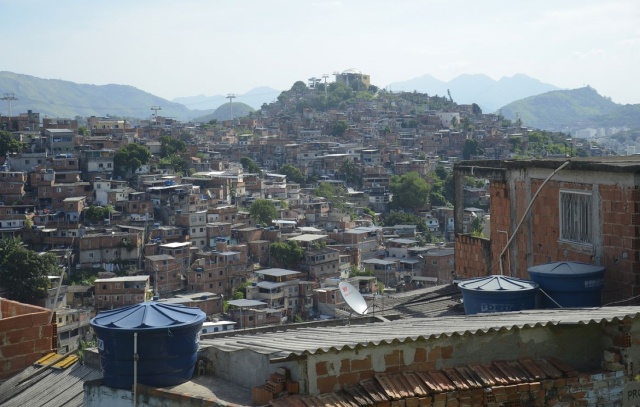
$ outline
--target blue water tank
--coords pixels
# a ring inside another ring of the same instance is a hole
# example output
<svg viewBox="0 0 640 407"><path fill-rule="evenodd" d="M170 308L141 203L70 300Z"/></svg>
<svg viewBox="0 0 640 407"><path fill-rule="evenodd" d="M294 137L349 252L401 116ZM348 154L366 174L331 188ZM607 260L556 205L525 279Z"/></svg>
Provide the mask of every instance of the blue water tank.
<svg viewBox="0 0 640 407"><path fill-rule="evenodd" d="M509 277L496 275L486 277L474 278L462 281L457 285L462 290L465 314L470 315L482 313L509 312L536 308L536 294L539 287L535 282Z"/></svg>
<svg viewBox="0 0 640 407"><path fill-rule="evenodd" d="M178 305L153 302L146 302L100 313L89 322L96 333L103 372L103 383L108 386L121 389L131 389L133 383L134 333L137 333L138 372L137 379L138 383L156 387L163 387L181 384L191 379L197 360L197 354L200 330L206 316L200 309Z"/></svg>
<svg viewBox="0 0 640 407"><path fill-rule="evenodd" d="M531 279L539 284L542 292L541 299L541 306L545 308L570 307L598 307L602 305L602 290L604 286L605 267L583 263L571 262L555 262L529 267L528 272Z"/></svg>

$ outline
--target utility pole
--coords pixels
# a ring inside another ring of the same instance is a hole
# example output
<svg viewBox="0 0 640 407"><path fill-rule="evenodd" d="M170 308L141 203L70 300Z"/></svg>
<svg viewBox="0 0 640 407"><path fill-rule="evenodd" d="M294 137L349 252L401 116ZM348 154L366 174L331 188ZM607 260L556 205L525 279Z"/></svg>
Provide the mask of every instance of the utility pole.
<svg viewBox="0 0 640 407"><path fill-rule="evenodd" d="M325 98L327 98L327 78L330 76L327 74L323 74L322 77L324 80L324 86L325 94Z"/></svg>
<svg viewBox="0 0 640 407"><path fill-rule="evenodd" d="M162 107L160 106L151 106L150 110L154 111L154 120L157 124L157 112L160 110L162 110Z"/></svg>
<svg viewBox="0 0 640 407"><path fill-rule="evenodd" d="M233 113L232 100L237 97L236 96L236 95L231 93L226 95L226 98L229 99L230 103L230 109L231 121L233 121L234 117L233 118Z"/></svg>
<svg viewBox="0 0 640 407"><path fill-rule="evenodd" d="M9 111L9 126L11 126L10 121L11 121L12 111L12 101L17 100L14 93L4 93L4 95L0 100L4 100L8 101ZM7 130L11 130L10 128Z"/></svg>

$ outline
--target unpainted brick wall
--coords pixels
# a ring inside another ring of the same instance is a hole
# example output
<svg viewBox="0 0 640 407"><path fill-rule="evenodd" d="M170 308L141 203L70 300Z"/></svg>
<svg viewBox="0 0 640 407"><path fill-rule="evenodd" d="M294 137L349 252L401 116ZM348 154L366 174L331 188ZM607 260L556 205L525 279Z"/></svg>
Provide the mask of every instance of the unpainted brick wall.
<svg viewBox="0 0 640 407"><path fill-rule="evenodd" d="M0 380L6 379L27 367L44 355L54 350L55 339L54 326L51 322L50 310L43 308L4 299L0 299L2 314L0 321Z"/></svg>

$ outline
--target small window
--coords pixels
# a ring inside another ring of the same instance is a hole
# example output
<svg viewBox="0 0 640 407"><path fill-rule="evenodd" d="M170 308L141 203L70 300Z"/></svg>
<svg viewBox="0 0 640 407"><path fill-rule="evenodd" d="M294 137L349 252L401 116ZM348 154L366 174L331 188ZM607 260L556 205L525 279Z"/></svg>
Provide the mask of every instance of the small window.
<svg viewBox="0 0 640 407"><path fill-rule="evenodd" d="M581 244L592 244L592 197L591 193L561 191L560 196L560 239Z"/></svg>

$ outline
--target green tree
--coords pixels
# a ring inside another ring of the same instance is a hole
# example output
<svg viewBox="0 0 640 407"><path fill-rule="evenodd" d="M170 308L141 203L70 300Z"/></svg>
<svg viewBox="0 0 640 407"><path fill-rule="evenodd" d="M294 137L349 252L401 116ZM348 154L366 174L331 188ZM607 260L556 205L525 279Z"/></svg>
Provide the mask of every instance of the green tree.
<svg viewBox="0 0 640 407"><path fill-rule="evenodd" d="M463 149L463 159L468 160L472 157L470 156L475 156L484 154L484 150L480 146L478 140L472 139L466 139Z"/></svg>
<svg viewBox="0 0 640 407"><path fill-rule="evenodd" d="M352 160L348 158L345 158L340 165L338 172L339 175L345 180L347 184L356 188L360 188L362 184L362 177L360 173L360 167Z"/></svg>
<svg viewBox="0 0 640 407"><path fill-rule="evenodd" d="M159 164L164 166L168 166L172 167L175 172L181 174L188 174L189 170L189 164L187 160L180 155L174 154L163 158L160 160Z"/></svg>
<svg viewBox="0 0 640 407"><path fill-rule="evenodd" d="M6 131L0 130L0 156L4 157L9 153L17 152L21 151L23 147L23 143L15 139L11 133Z"/></svg>
<svg viewBox="0 0 640 407"><path fill-rule="evenodd" d="M60 268L56 257L50 253L41 254L27 249L22 243L21 238L7 238L0 241L0 285L8 290L8 297L19 302L32 303L46 297L49 286L48 275L60 275Z"/></svg>
<svg viewBox="0 0 640 407"><path fill-rule="evenodd" d="M475 116L479 116L482 115L482 109L476 103L472 103L472 112Z"/></svg>
<svg viewBox="0 0 640 407"><path fill-rule="evenodd" d="M278 218L278 211L275 205L272 201L265 199L256 199L251 205L249 211L251 218L254 220L255 224L263 224L270 225L272 224L272 220Z"/></svg>
<svg viewBox="0 0 640 407"><path fill-rule="evenodd" d="M85 209L84 215L86 220L90 222L99 222L107 219L112 212L112 206L108 205L104 207L92 205Z"/></svg>
<svg viewBox="0 0 640 407"><path fill-rule="evenodd" d="M285 164L279 169L279 173L287 176L287 180L300 184L304 183L305 179L305 175L297 168L291 164Z"/></svg>
<svg viewBox="0 0 640 407"><path fill-rule="evenodd" d="M410 172L400 176L392 176L390 184L390 189L393 194L392 207L413 210L427 206L430 189L429 184L416 172Z"/></svg>
<svg viewBox="0 0 640 407"><path fill-rule="evenodd" d="M79 126L78 129L78 134L83 136L87 136L90 135L90 132L87 127L83 126Z"/></svg>
<svg viewBox="0 0 640 407"><path fill-rule="evenodd" d="M340 209L344 208L346 201L347 195L347 191L343 186L339 184L335 184L327 182L322 182L313 190L312 194L317 197L321 197L324 198L333 206Z"/></svg>
<svg viewBox="0 0 640 407"><path fill-rule="evenodd" d="M342 120L331 122L329 130L329 135L338 137L342 137L345 133L348 128L348 124L346 121Z"/></svg>
<svg viewBox="0 0 640 407"><path fill-rule="evenodd" d="M118 150L114 157L114 174L119 176L126 177L134 172L143 165L146 165L152 157L150 150L144 146L136 143L130 143Z"/></svg>
<svg viewBox="0 0 640 407"><path fill-rule="evenodd" d="M168 136L162 136L160 139L161 144L160 151L160 157L166 157L178 154L182 152L186 151L186 144L183 140L175 138Z"/></svg>
<svg viewBox="0 0 640 407"><path fill-rule="evenodd" d="M249 157L245 156L240 159L240 161L242 165L244 170L250 173L254 173L261 174L262 172L257 164Z"/></svg>
<svg viewBox="0 0 640 407"><path fill-rule="evenodd" d="M271 258L285 267L288 268L296 265L298 261L304 257L304 251L296 241L288 240L284 242L276 242L270 245L270 254Z"/></svg>
<svg viewBox="0 0 640 407"><path fill-rule="evenodd" d="M477 217L474 217L470 224L470 234L475 237L484 237L483 232L483 230L482 219L476 216Z"/></svg>

